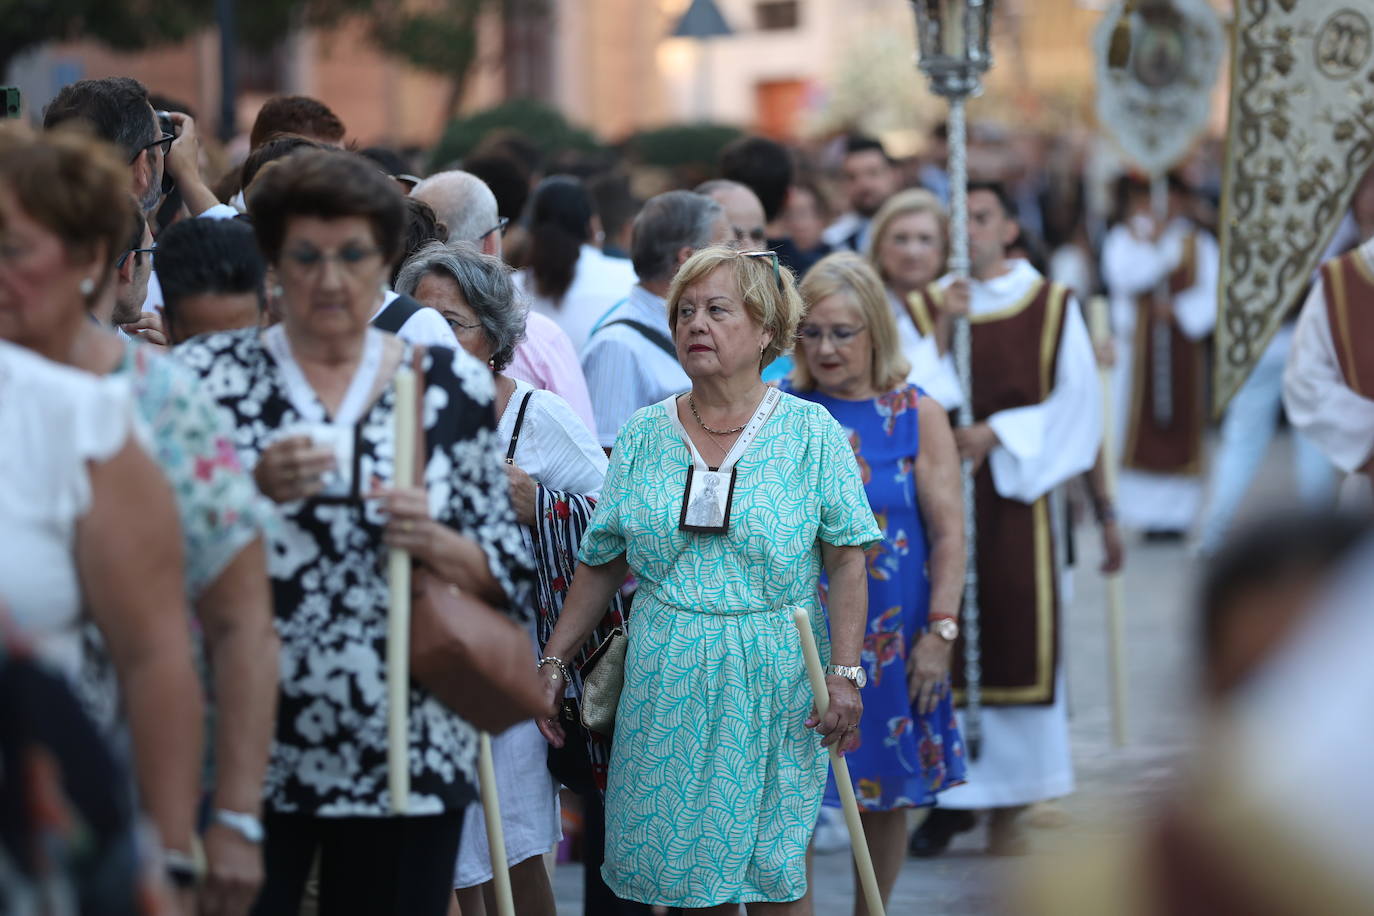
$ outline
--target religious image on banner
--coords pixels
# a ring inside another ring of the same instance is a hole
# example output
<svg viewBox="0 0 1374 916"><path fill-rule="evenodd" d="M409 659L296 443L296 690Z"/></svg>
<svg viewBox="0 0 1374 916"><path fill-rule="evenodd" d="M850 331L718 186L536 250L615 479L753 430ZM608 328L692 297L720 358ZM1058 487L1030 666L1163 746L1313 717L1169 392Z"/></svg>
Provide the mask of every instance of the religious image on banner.
<svg viewBox="0 0 1374 916"><path fill-rule="evenodd" d="M1325 249L1347 209L1356 184L1374 160L1374 5L1341 0L1249 0L1236 5L1221 244L1220 313L1216 331L1214 409L1219 412L1243 383L1277 329L1303 297Z"/></svg>
<svg viewBox="0 0 1374 916"><path fill-rule="evenodd" d="M1120 0L1106 11L1096 33L1097 79L1096 112L1101 127L1137 167L1150 176L1162 176L1186 155L1209 119L1211 91L1218 72L1225 40L1217 14L1205 0Z"/></svg>

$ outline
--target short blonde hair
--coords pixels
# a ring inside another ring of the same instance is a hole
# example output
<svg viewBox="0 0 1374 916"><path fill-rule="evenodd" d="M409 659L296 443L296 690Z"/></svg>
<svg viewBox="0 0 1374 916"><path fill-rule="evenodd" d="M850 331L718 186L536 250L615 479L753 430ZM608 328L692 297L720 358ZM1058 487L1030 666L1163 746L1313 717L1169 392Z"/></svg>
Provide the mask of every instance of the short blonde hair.
<svg viewBox="0 0 1374 916"><path fill-rule="evenodd" d="M881 280L886 283L888 279L883 273L878 257L881 241L897 218L912 214L928 213L934 216L939 227L945 260L949 253L949 227L948 214L938 197L927 190L918 188L901 191L889 198L873 217L866 252L867 258Z"/></svg>
<svg viewBox="0 0 1374 916"><path fill-rule="evenodd" d="M858 308L868 329L871 346L871 380L876 391L883 393L893 390L903 383L910 371L910 364L901 351L897 326L884 287L875 270L863 257L851 252L837 252L822 259L809 270L800 288L807 315L817 303L834 295L847 295ZM797 358L790 378L796 391L812 391L817 385L805 358Z"/></svg>
<svg viewBox="0 0 1374 916"><path fill-rule="evenodd" d="M761 369L792 349L803 307L794 276L789 269L778 264L773 253L739 251L732 247L716 245L698 251L683 264L672 281L667 302L667 315L670 327L675 335L679 302L685 288L703 279L718 268L727 266L732 269L746 312L752 321L773 334L772 339L761 355Z"/></svg>

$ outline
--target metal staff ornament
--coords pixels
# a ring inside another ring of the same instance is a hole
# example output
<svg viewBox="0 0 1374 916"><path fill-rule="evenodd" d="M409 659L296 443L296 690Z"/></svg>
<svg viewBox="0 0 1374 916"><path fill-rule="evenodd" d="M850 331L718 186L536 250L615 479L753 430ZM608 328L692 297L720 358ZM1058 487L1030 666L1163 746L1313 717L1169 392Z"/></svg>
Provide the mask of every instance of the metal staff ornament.
<svg viewBox="0 0 1374 916"><path fill-rule="evenodd" d="M920 70L928 77L932 92L949 99L948 131L950 195L950 272L957 278L968 279L970 266L967 227L967 133L964 108L967 98L980 93L982 76L993 63L989 45L993 0L911 0L917 23ZM974 478L972 462L964 459L961 469L967 554L963 604L965 699L965 740L973 760L981 754L981 664ZM967 315L955 319L953 330L953 352L963 396L958 412L959 427L973 425L970 327Z"/></svg>

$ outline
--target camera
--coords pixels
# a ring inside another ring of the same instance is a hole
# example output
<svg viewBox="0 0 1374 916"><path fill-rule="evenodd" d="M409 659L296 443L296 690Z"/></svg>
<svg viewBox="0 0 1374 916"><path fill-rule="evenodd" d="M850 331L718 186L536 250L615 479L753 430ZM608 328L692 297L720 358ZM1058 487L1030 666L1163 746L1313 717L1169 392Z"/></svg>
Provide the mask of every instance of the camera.
<svg viewBox="0 0 1374 916"><path fill-rule="evenodd" d="M176 126L171 117L170 112L166 111L157 111L156 114L160 130L163 134L176 136L178 132ZM164 162L164 167L162 183L162 193L164 197L172 192L175 187L175 181L170 173L166 168Z"/></svg>
<svg viewBox="0 0 1374 916"><path fill-rule="evenodd" d="M0 87L0 102L3 106L0 110L0 118L17 119L21 117L21 93L17 87Z"/></svg>

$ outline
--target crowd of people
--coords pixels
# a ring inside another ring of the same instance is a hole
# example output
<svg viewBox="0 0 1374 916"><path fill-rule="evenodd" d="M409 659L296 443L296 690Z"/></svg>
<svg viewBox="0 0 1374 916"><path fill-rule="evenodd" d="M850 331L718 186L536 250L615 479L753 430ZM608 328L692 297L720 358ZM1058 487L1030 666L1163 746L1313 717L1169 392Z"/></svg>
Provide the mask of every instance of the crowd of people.
<svg viewBox="0 0 1374 916"><path fill-rule="evenodd" d="M409 689L409 810L397 812L388 777L387 552L402 549L430 576L525 628L545 712L494 737L493 752L516 913L556 912L545 857L561 841L560 794L582 806L585 913L810 913L806 856L823 809L841 806L825 748L845 752L881 893L890 896L907 855L936 856L986 812L991 854L1023 851L1022 812L1073 791L1062 621L1077 502L1092 508L1110 573L1123 564L1122 523L1160 539L1190 533L1204 510L1205 340L1215 320L1217 255L1200 187L1175 177L1166 214L1138 178L1121 176L1111 219L1090 228L1082 190L1057 195L1017 172L968 185L970 277L950 276L949 181L937 156L907 171L874 138L850 136L838 150L838 185L803 155L758 136L732 142L711 181L635 200L625 176L543 164L518 137L496 136L462 161L425 177L392 150L346 148L347 128L317 99L272 98L256 118L246 159L223 176L206 175L194 118L157 109L134 79L74 82L45 109L43 127L0 126L0 456L10 471L0 484L2 688L35 697L8 724L4 763L34 787L6 824L0 881L9 900L71 899L123 913L160 898L163 913L294 915L309 897L322 913L494 914L492 858L477 790L478 730L417 680ZM1299 323L1292 363L1268 354L1226 419L1197 549L1217 550L1278 420L1280 394L1313 444L1299 450L1304 495L1317 504L1333 490L1331 466L1369 473L1374 443L1355 298L1374 288L1368 243L1326 268ZM966 558L961 460L974 471L979 623L971 654L961 627ZM818 715L790 612L807 610L826 666L827 712ZM972 425L950 422L966 396L952 353L957 319L972 325ZM419 376L419 440L397 442L398 371ZM1103 435L1123 442L1120 513L1104 483ZM1114 366L1121 428L1104 431L1099 365ZM1374 234L1374 179L1356 196L1355 223ZM981 714L966 718L970 659L977 661ZM414 485L397 485L397 459L419 447ZM1090 334L1089 299L1108 294L1107 323Z"/></svg>

